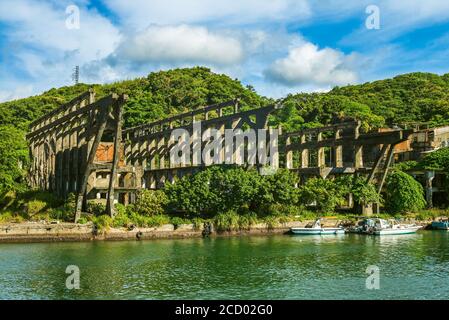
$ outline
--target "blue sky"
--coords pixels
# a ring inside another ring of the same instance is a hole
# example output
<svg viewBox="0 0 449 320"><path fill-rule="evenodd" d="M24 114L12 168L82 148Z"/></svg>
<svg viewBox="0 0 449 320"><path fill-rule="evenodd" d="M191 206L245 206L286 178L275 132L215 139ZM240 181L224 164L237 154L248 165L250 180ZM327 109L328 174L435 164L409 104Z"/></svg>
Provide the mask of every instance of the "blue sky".
<svg viewBox="0 0 449 320"><path fill-rule="evenodd" d="M259 93L273 97L299 92L326 91L337 85L355 84L394 76L398 74L418 71L442 74L449 72L449 0L373 0L369 1L311 0L241 0L237 2L221 0L72 0L0 0L0 102L40 93L51 88L70 85L72 69L76 65L80 65L80 81L87 83L104 83L144 76L153 71L200 65L210 67L213 71L227 74L255 87Z"/></svg>

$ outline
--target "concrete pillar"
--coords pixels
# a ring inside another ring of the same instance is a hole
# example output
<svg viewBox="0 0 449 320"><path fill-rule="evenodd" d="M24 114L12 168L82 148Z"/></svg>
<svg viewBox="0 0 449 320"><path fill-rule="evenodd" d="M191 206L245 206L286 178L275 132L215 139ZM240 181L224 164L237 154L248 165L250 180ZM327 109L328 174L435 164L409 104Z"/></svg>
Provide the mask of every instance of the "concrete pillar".
<svg viewBox="0 0 449 320"><path fill-rule="evenodd" d="M427 205L428 208L433 208L433 187L432 183L435 176L435 172L433 171L426 171L425 174L426 185L425 188L425 193Z"/></svg>
<svg viewBox="0 0 449 320"><path fill-rule="evenodd" d="M57 187L56 186L56 153L55 155L56 149L56 134L55 130L53 130L51 135L51 139L50 144L52 148L51 153L51 176L50 191L55 192Z"/></svg>
<svg viewBox="0 0 449 320"><path fill-rule="evenodd" d="M77 187L78 167L78 134L77 129L74 129L71 134L70 136L71 154L70 175L70 186L69 188L71 192L76 192ZM76 122L75 127L77 127L77 123Z"/></svg>
<svg viewBox="0 0 449 320"><path fill-rule="evenodd" d="M159 155L159 169L164 169L165 167L165 148L166 150L165 141L165 137L161 137L159 141L158 142L157 148Z"/></svg>
<svg viewBox="0 0 449 320"><path fill-rule="evenodd" d="M354 149L354 167L357 168L362 168L363 166L363 148L360 144L360 146L355 146Z"/></svg>
<svg viewBox="0 0 449 320"><path fill-rule="evenodd" d="M359 168L363 167L363 149L362 145L354 145L354 157L353 155L354 161L354 166L355 168ZM358 140L360 133L360 125L361 127L360 121L354 129L354 139Z"/></svg>
<svg viewBox="0 0 449 320"><path fill-rule="evenodd" d="M60 131L58 132L57 132L56 153L57 166L56 167L56 175L57 193L61 198L64 194L63 191L63 143L62 132ZM58 131L61 128L57 128Z"/></svg>
<svg viewBox="0 0 449 320"><path fill-rule="evenodd" d="M309 150L307 149L302 149L301 152L301 168L308 168L309 164ZM301 139L301 144L305 143L306 141L306 137L307 136L303 135L299 138Z"/></svg>
<svg viewBox="0 0 449 320"><path fill-rule="evenodd" d="M70 182L70 177L71 155L71 146L70 133L68 132L64 132L63 141L64 150L63 175L64 179L63 184L63 196L65 197L67 196L69 192ZM68 131L70 131L70 128L68 128Z"/></svg>
<svg viewBox="0 0 449 320"><path fill-rule="evenodd" d="M141 161L142 168L144 171L147 166L148 156L148 151L147 153L148 147L148 141L144 139L140 145L140 149L139 154Z"/></svg>
<svg viewBox="0 0 449 320"><path fill-rule="evenodd" d="M293 152L292 150L288 150L286 153L286 168L289 169L293 169ZM286 145L287 147L291 145L291 137L288 137L286 140Z"/></svg>
<svg viewBox="0 0 449 320"><path fill-rule="evenodd" d="M130 139L131 139L130 133L127 133L124 148L125 161L125 165L131 165L131 147L131 143Z"/></svg>
<svg viewBox="0 0 449 320"><path fill-rule="evenodd" d="M136 187L140 188L141 186L142 181L143 171L141 160L140 150L141 150L142 141L136 140L132 145L132 164L135 169L136 177Z"/></svg>
<svg viewBox="0 0 449 320"><path fill-rule="evenodd" d="M155 156L157 152L156 151L156 143L155 139L152 139L150 143L148 145L148 153L150 157L150 169L152 170L156 169L156 158Z"/></svg>
<svg viewBox="0 0 449 320"><path fill-rule="evenodd" d="M362 204L361 207L361 212L363 216L372 216L373 214L373 204L371 203L369 204Z"/></svg>
<svg viewBox="0 0 449 320"><path fill-rule="evenodd" d="M276 129L269 127L270 143L269 141L270 149L269 147L270 152L271 168L276 169L280 168L279 167L279 148L278 150L279 137L282 133L282 128L279 126L278 130L278 134L274 134Z"/></svg>
<svg viewBox="0 0 449 320"><path fill-rule="evenodd" d="M219 128L219 132L221 133L221 145L219 159L220 164L224 164L225 162L225 142L224 144L225 138L225 124L221 124ZM222 115L222 109L219 109L219 113L221 117Z"/></svg>
<svg viewBox="0 0 449 320"><path fill-rule="evenodd" d="M318 149L317 156L317 166L320 167L325 167L325 150L323 147L319 147ZM322 141L322 134L320 131L317 136L317 140L318 142Z"/></svg>
<svg viewBox="0 0 449 320"><path fill-rule="evenodd" d="M343 167L343 147L340 145L338 145L333 148L334 154L334 163L335 167ZM341 140L341 130L337 129L335 132L335 139L339 140L340 138Z"/></svg>

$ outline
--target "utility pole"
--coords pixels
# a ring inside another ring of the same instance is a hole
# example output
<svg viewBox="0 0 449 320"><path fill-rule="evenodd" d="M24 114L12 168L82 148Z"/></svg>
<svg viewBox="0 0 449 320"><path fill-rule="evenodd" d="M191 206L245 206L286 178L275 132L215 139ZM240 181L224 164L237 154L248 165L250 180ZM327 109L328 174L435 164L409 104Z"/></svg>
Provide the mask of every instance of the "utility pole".
<svg viewBox="0 0 449 320"><path fill-rule="evenodd" d="M72 81L74 81L75 85L79 83L79 66L75 66L75 67L72 74Z"/></svg>

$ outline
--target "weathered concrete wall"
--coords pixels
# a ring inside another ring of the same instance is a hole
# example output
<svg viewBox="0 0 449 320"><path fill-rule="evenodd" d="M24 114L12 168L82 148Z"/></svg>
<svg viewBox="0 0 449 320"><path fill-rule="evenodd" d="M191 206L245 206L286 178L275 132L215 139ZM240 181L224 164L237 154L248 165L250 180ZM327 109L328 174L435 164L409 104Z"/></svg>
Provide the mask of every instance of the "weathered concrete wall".
<svg viewBox="0 0 449 320"><path fill-rule="evenodd" d="M29 242L52 241L77 241L90 240L93 236L93 225L89 224L83 225L71 223L50 224L34 223L14 223L10 224L0 224L0 242Z"/></svg>
<svg viewBox="0 0 449 320"><path fill-rule="evenodd" d="M93 224L89 223L84 225L72 223L49 224L39 223L12 223L10 224L0 224L0 242L45 242L68 241L118 240L135 240L168 239L183 238L202 237L202 228L196 230L193 225L182 225L175 229L174 225L169 224L158 227L148 228L136 228L130 231L123 228L113 228L103 231L95 231ZM281 234L289 231L291 227L305 226L312 221L298 222L291 222L279 225L273 228L268 228L267 224L259 224L252 226L250 230L246 230L226 232L213 232L211 236L257 235L270 234ZM329 225L335 225L335 223L329 223Z"/></svg>

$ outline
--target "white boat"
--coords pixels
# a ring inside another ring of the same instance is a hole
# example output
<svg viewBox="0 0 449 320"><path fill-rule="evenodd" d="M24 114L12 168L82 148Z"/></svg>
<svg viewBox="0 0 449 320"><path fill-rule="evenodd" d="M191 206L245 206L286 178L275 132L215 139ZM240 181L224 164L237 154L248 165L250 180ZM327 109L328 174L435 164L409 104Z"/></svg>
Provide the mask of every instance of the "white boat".
<svg viewBox="0 0 449 320"><path fill-rule="evenodd" d="M321 227L321 223L320 219L317 219L311 227L301 227L303 228L297 227L291 228L291 232L294 234L303 235L327 235L344 234L345 230L344 229L340 227L328 228Z"/></svg>
<svg viewBox="0 0 449 320"><path fill-rule="evenodd" d="M393 220L389 221L382 219L376 218L371 219L366 219L363 223L360 229L360 233L364 233L378 235L395 235L416 233L416 232L423 227L413 224L400 224Z"/></svg>

